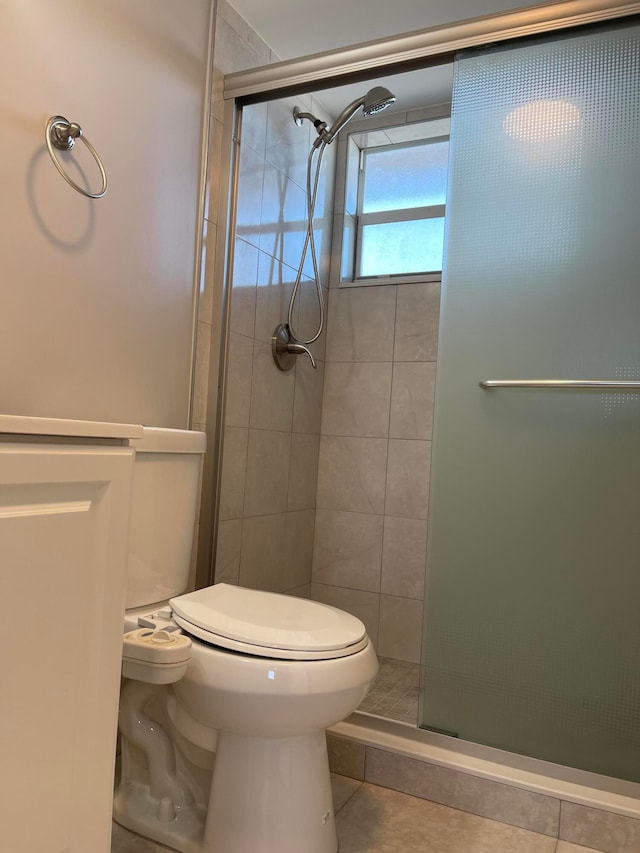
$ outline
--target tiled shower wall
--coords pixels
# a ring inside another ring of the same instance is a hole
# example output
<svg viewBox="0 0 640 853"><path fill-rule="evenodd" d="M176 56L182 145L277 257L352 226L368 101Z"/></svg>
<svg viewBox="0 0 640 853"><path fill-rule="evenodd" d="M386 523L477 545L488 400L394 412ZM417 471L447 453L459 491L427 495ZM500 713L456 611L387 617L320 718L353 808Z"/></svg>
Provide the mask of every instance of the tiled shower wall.
<svg viewBox="0 0 640 853"><path fill-rule="evenodd" d="M437 340L439 284L332 289L329 300L325 359L323 338L311 347L319 363L317 372L302 356L291 373L278 372L270 357L270 339L276 324L284 321L304 238L306 161L314 133L309 123L298 129L290 117L294 104L326 118L326 110L310 96L245 107L243 117L237 223L229 333L229 346L222 471L215 579L273 591L294 592L334 604L361 617L382 656L418 662L421 630L433 386ZM222 135L221 74L278 60L225 0L219 1L217 18L214 91L211 120L212 153L207 282L212 284L220 152ZM322 282L328 283L333 197L335 145L328 148L316 217ZM211 320L209 415L201 415L211 432L216 390L216 320L205 290L203 324ZM317 314L308 276L302 291L299 319L303 333L311 334ZM203 516L209 517L210 508L203 504ZM304 272L312 273L309 257Z"/></svg>
<svg viewBox="0 0 640 853"><path fill-rule="evenodd" d="M433 283L331 289L330 293L312 580L312 597L353 612L363 620L380 656L418 663L420 656L432 422L440 285Z"/></svg>
<svg viewBox="0 0 640 853"><path fill-rule="evenodd" d="M271 338L277 324L287 321L287 310L304 241L306 222L306 161L312 141L310 123L297 128L291 115L295 104L324 116L327 112L312 97L276 101L244 108L243 117L229 332L222 470L215 580L267 590L309 595L315 519L316 486L324 367L324 335L311 347L319 365L315 371L306 357L299 357L293 370L284 373L275 366L271 353ZM326 282L330 256L334 157L329 153L324 164L315 221L316 242L322 277ZM299 337L309 337L315 329L318 316L311 260L308 256L293 320Z"/></svg>

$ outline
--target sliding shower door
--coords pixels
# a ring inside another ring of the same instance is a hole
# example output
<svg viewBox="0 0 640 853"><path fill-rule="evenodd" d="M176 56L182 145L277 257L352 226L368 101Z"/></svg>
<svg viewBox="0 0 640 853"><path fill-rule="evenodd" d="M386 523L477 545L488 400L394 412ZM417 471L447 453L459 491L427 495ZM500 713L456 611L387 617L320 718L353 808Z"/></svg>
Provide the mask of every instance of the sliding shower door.
<svg viewBox="0 0 640 853"><path fill-rule="evenodd" d="M423 725L464 739L616 777L640 781L640 392L640 308L640 27L620 24L464 55L456 61L451 139L451 170L432 469L425 627ZM605 381L613 387L564 387L558 380ZM540 380L535 387L518 387L517 380ZM508 382L502 387L480 386L484 380Z"/></svg>

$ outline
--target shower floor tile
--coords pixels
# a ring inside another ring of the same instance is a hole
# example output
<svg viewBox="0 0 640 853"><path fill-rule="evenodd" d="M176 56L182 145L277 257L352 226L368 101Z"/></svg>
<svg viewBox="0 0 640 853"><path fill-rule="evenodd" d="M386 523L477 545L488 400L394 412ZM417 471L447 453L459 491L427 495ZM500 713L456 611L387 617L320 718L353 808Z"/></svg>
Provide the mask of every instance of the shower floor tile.
<svg viewBox="0 0 640 853"><path fill-rule="evenodd" d="M420 665L408 662L379 657L379 671L371 691L360 706L358 710L390 719L417 725L419 690L419 683Z"/></svg>

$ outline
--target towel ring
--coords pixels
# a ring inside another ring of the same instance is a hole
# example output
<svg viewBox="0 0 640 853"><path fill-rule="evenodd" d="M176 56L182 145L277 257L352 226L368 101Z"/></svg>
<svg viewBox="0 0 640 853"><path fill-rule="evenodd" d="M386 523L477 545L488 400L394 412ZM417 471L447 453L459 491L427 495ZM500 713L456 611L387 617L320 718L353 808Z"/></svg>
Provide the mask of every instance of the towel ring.
<svg viewBox="0 0 640 853"><path fill-rule="evenodd" d="M96 199L104 196L107 191L107 176L103 165L98 154L95 149L83 134L82 128L78 124L70 122L64 117L59 115L50 117L47 123L45 137L47 147L50 155L58 171L67 183L78 192L87 197ZM102 181L102 187L99 192L93 193L83 188L74 182L66 172L58 159L54 149L63 150L70 150L74 147L76 139L80 139L88 149L94 158L100 170Z"/></svg>

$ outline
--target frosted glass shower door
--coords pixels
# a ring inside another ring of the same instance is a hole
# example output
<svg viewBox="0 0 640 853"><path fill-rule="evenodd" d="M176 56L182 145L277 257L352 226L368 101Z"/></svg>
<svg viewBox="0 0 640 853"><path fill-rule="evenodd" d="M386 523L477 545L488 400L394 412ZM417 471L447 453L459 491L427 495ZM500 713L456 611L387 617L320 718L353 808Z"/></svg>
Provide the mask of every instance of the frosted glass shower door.
<svg viewBox="0 0 640 853"><path fill-rule="evenodd" d="M616 777L640 781L640 394L634 391L512 387L483 389L481 380L640 380L640 27L619 25L467 54L456 61L451 139L451 170L432 467L424 638L422 725L472 741Z"/></svg>

